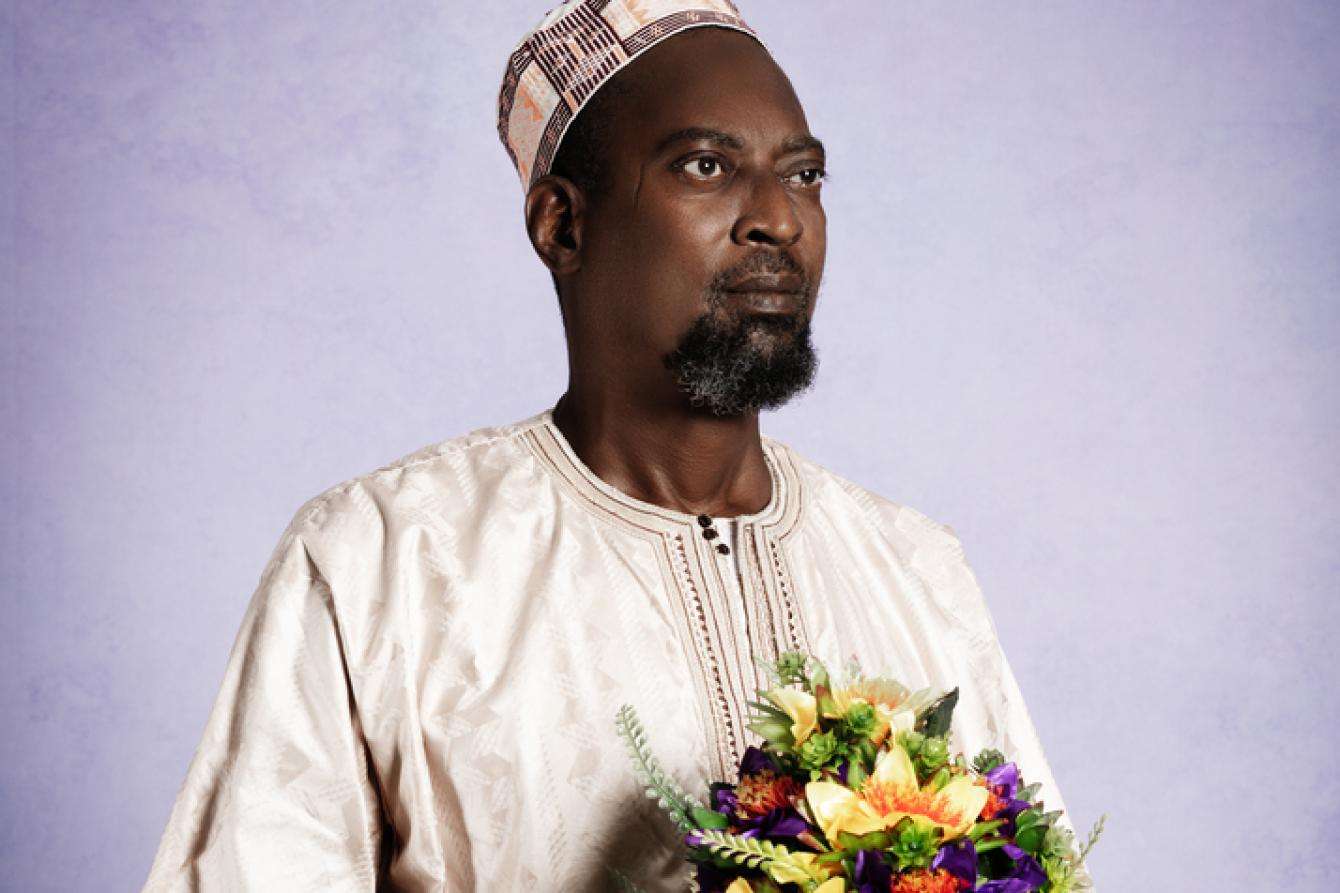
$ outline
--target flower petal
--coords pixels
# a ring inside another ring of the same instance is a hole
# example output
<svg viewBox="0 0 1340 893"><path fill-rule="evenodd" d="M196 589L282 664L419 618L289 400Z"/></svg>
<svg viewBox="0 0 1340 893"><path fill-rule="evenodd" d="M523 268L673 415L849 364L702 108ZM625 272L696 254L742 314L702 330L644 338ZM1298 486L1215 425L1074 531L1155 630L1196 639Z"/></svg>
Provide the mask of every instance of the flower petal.
<svg viewBox="0 0 1340 893"><path fill-rule="evenodd" d="M817 702L813 695L796 689L782 688L768 692L767 696L777 707L785 712L792 721L791 731L795 739L795 746L799 747L817 726Z"/></svg>
<svg viewBox="0 0 1340 893"><path fill-rule="evenodd" d="M962 817L957 825L946 829L946 840L964 835L970 830L986 803L990 795L987 789L975 783L966 776L960 775L952 779L939 793L951 806L954 811L960 812Z"/></svg>
<svg viewBox="0 0 1340 893"><path fill-rule="evenodd" d="M919 787L914 766L905 749L900 745L895 743L877 757L871 778L878 783L890 783L901 789L914 790Z"/></svg>
<svg viewBox="0 0 1340 893"><path fill-rule="evenodd" d="M831 782L811 782L806 785L806 796L813 814L830 843L836 847L838 836L843 830L859 836L883 828L883 820L870 809L863 799L845 786Z"/></svg>

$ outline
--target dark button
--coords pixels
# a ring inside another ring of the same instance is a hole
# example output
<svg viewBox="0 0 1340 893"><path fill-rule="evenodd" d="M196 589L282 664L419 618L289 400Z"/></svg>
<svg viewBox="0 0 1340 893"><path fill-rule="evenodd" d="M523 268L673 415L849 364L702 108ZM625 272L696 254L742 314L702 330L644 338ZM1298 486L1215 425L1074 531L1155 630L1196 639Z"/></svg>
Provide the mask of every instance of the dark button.
<svg viewBox="0 0 1340 893"><path fill-rule="evenodd" d="M713 528L707 528L702 531L702 535L705 539L710 540L714 539L718 536L718 532Z"/></svg>
<svg viewBox="0 0 1340 893"><path fill-rule="evenodd" d="M721 543L716 546L716 549L720 554L725 555L730 553L730 547L724 543Z"/></svg>
<svg viewBox="0 0 1340 893"><path fill-rule="evenodd" d="M706 528L711 526L713 522L710 516L703 514L697 517L697 520L700 526Z"/></svg>

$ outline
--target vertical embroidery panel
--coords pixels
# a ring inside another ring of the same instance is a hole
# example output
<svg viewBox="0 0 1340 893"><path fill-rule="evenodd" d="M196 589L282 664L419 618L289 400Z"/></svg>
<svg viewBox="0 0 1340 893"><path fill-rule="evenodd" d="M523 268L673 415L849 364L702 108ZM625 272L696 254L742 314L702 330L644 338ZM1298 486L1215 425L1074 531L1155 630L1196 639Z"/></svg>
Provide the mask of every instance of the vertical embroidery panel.
<svg viewBox="0 0 1340 893"><path fill-rule="evenodd" d="M808 638L787 563L785 543L800 521L804 494L801 479L784 446L765 439L765 452L773 482L772 500L760 514L743 517L737 546L741 551L741 605L735 603L734 589L724 580L721 562L699 536L695 516L641 502L604 483L580 461L549 419L527 435L527 443L545 465L589 512L656 544L666 593L687 667L697 688L710 739L709 762L714 779L732 780L752 735L747 728L749 702L767 681L757 661L773 659L783 650L808 650Z"/></svg>

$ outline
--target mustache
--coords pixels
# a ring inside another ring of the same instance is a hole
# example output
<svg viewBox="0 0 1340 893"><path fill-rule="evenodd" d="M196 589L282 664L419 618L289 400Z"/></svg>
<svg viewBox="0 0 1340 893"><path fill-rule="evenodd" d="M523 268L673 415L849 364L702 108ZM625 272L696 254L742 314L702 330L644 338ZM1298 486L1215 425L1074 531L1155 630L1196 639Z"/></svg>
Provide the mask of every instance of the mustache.
<svg viewBox="0 0 1340 893"><path fill-rule="evenodd" d="M731 284L752 276L789 274L799 278L802 283L802 290L807 300L812 300L814 293L814 282L806 270L789 251L758 251L750 255L739 263L714 275L708 290L716 298L724 299L725 292Z"/></svg>

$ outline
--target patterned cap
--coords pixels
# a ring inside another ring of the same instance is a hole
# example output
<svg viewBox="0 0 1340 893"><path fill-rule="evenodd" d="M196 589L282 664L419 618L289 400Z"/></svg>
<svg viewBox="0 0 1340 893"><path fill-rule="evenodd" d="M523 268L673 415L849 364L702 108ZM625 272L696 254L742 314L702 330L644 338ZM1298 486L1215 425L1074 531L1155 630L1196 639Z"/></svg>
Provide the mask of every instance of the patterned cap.
<svg viewBox="0 0 1340 893"><path fill-rule="evenodd" d="M738 30L760 39L742 19L731 0L567 0L549 12L537 27L521 41L509 58L498 102L498 129L501 140L518 171L524 190L549 171L558 147L572 120L602 85L644 51L670 36L694 27L713 26Z"/></svg>

